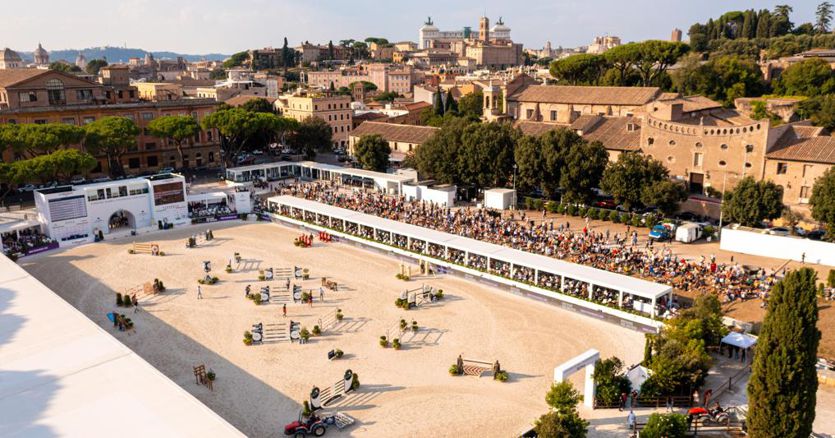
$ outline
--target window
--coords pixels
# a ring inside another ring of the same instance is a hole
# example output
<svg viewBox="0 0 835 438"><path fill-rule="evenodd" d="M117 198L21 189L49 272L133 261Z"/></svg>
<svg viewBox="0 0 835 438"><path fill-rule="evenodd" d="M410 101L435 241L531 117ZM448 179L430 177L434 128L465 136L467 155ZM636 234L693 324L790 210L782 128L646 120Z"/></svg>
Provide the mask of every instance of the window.
<svg viewBox="0 0 835 438"><path fill-rule="evenodd" d="M777 165L776 173L779 174L786 174L787 172L787 163L784 163L778 162ZM746 165L747 167L747 162Z"/></svg>
<svg viewBox="0 0 835 438"><path fill-rule="evenodd" d="M88 100L92 99L93 95L92 90L90 89L78 89L80 90L76 90L76 96L77 100L85 101Z"/></svg>
<svg viewBox="0 0 835 438"><path fill-rule="evenodd" d="M208 130L207 132L206 130L206 137L208 142L212 142L213 140L213 135L212 130Z"/></svg>
<svg viewBox="0 0 835 438"><path fill-rule="evenodd" d="M66 100L63 82L57 79L51 79L45 82L45 86L47 90L48 100L51 105L62 105L66 103Z"/></svg>
<svg viewBox="0 0 835 438"><path fill-rule="evenodd" d="M727 150L728 149L728 145L726 144L721 144L720 148L723 150Z"/></svg>
<svg viewBox="0 0 835 438"><path fill-rule="evenodd" d="M647 139L647 143L650 147L651 146L654 144L654 138L650 137Z"/></svg>
<svg viewBox="0 0 835 438"><path fill-rule="evenodd" d="M158 167L158 157L156 156L148 156L147 159L147 166L150 167Z"/></svg>
<svg viewBox="0 0 835 438"><path fill-rule="evenodd" d="M807 177L809 170L810 172L813 166L811 165L805 164L803 165L802 176L803 178Z"/></svg>
<svg viewBox="0 0 835 438"><path fill-rule="evenodd" d="M19 93L19 98L21 103L28 102L36 102L37 100L37 93L34 91L30 91L26 92L23 92Z"/></svg>
<svg viewBox="0 0 835 438"><path fill-rule="evenodd" d="M86 124L93 123L91 122L95 121L95 117L91 116L85 116L84 118L83 116L83 121L82 123L86 125Z"/></svg>
<svg viewBox="0 0 835 438"><path fill-rule="evenodd" d="M153 120L154 116L153 113L149 112L143 112L142 115L142 119L146 121Z"/></svg>
<svg viewBox="0 0 835 438"><path fill-rule="evenodd" d="M701 167L703 164L703 154L701 153L694 153L693 166L697 167Z"/></svg>
<svg viewBox="0 0 835 438"><path fill-rule="evenodd" d="M135 97L135 90L129 90L129 96L131 99Z"/></svg>
<svg viewBox="0 0 835 438"><path fill-rule="evenodd" d="M138 169L140 166L140 160L138 157L128 158L128 165L130 169Z"/></svg>
<svg viewBox="0 0 835 438"><path fill-rule="evenodd" d="M534 109L527 109L526 114L526 118L530 120L531 119L533 118Z"/></svg>
<svg viewBox="0 0 835 438"><path fill-rule="evenodd" d="M727 161L722 160L720 161L718 162L720 163L718 163L720 167L725 167L727 163L725 162Z"/></svg>
<svg viewBox="0 0 835 438"><path fill-rule="evenodd" d="M753 152L754 148L754 146L750 144L745 146L746 153L750 153Z"/></svg>
<svg viewBox="0 0 835 438"><path fill-rule="evenodd" d="M752 163L748 162L746 162L744 166L746 167L744 168L750 168L752 167Z"/></svg>
<svg viewBox="0 0 835 438"><path fill-rule="evenodd" d="M36 124L47 124L48 121L45 119L35 119L34 122Z"/></svg>
<svg viewBox="0 0 835 438"><path fill-rule="evenodd" d="M670 146L675 146L676 144L675 140L670 140L669 143Z"/></svg>
<svg viewBox="0 0 835 438"><path fill-rule="evenodd" d="M147 142L149 143L145 143L145 150L148 151L152 151L156 149L156 143L154 142Z"/></svg>
<svg viewBox="0 0 835 438"><path fill-rule="evenodd" d="M704 145L700 142L697 142L695 145L696 148L700 148Z"/></svg>
<svg viewBox="0 0 835 438"><path fill-rule="evenodd" d="M214 161L214 152L209 152L208 157L208 161L211 163L215 162Z"/></svg>
<svg viewBox="0 0 835 438"><path fill-rule="evenodd" d="M118 89L117 94L118 99L122 99L123 97L123 90L119 90Z"/></svg>
<svg viewBox="0 0 835 438"><path fill-rule="evenodd" d="M64 117L66 118L62 118L62 123L69 125L76 125L76 119L73 117Z"/></svg>
<svg viewBox="0 0 835 438"><path fill-rule="evenodd" d="M552 121L556 121L557 119L557 111L555 110L551 110L550 113L550 120Z"/></svg>
<svg viewBox="0 0 835 438"><path fill-rule="evenodd" d="M804 200L809 198L810 196L810 192L811 188L808 186L801 186L800 191L800 195L799 197Z"/></svg>

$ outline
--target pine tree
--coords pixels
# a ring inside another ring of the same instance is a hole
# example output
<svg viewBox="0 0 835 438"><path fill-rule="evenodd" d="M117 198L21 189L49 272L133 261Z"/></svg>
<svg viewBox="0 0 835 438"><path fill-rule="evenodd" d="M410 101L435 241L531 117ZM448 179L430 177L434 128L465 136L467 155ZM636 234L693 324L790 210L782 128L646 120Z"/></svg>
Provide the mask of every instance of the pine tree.
<svg viewBox="0 0 835 438"><path fill-rule="evenodd" d="M444 115L444 108L442 96L440 88L434 93L433 100L433 111L435 115L442 116Z"/></svg>
<svg viewBox="0 0 835 438"><path fill-rule="evenodd" d="M281 55L282 59L282 66L285 70L285 74L287 68L293 64L293 60L288 45L288 41L286 37L284 37Z"/></svg>
<svg viewBox="0 0 835 438"><path fill-rule="evenodd" d="M744 18L741 32L740 36L743 38L752 38L754 26L753 28L753 20L754 10L746 10L744 13Z"/></svg>
<svg viewBox="0 0 835 438"><path fill-rule="evenodd" d="M810 435L815 416L816 394L818 384L815 366L818 346L821 335L817 327L818 311L815 293L816 272L811 269L805 268L790 273L773 288L769 300L769 310L765 317L757 346L748 387L749 412L748 427L752 436L769 437L804 437Z"/></svg>
<svg viewBox="0 0 835 438"><path fill-rule="evenodd" d="M452 95L451 89L447 91L444 112L445 113L455 114L458 112L458 108L457 103L454 99Z"/></svg>
<svg viewBox="0 0 835 438"><path fill-rule="evenodd" d="M758 20L756 31L756 38L761 38L765 39L770 37L771 19L771 13L767 10L762 10L759 15Z"/></svg>

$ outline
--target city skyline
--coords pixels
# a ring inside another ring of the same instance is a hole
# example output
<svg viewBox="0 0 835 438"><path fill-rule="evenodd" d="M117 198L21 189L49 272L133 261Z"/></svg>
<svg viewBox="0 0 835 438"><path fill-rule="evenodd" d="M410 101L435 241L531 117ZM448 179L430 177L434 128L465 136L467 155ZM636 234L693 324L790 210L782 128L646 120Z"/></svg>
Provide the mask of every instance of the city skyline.
<svg viewBox="0 0 835 438"><path fill-rule="evenodd" d="M416 41L418 29L429 15L441 30L454 30L469 26L477 28L477 19L486 13L493 24L500 16L512 30L513 39L529 48L539 48L548 40L554 46L573 47L589 44L596 35L615 35L621 37L624 42L651 39L668 39L673 28L680 28L686 37L689 25L719 16L733 8L723 1L711 0L697 4L677 0L659 4L650 0L640 0L628 3L611 0L601 0L579 3L562 0L532 5L520 10L494 0L457 2L454 6L435 0L424 1L419 7L407 8L399 5L382 11L387 5L378 1L362 0L349 4L315 0L302 3L289 1L241 0L233 4L216 0L184 0L175 6L161 0L126 0L111 8L101 0L80 0L71 4L50 0L37 2L40 7L32 8L30 3L16 3L5 7L6 15L16 18L7 24L0 46L28 52L34 49L40 41L47 50L81 49L104 46L141 48L150 51L172 51L189 54L224 53L229 54L246 49L281 45L285 36L292 47L306 40L321 43L374 36L396 41ZM817 0L793 2L793 21L797 24L813 20ZM783 2L756 0L737 5L737 9L770 9Z"/></svg>

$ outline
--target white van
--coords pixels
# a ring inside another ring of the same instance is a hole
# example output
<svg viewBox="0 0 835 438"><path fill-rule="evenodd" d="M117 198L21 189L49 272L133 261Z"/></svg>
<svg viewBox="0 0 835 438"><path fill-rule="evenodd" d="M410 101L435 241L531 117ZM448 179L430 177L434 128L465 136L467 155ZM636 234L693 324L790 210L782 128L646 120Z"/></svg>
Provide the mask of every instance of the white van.
<svg viewBox="0 0 835 438"><path fill-rule="evenodd" d="M686 223L681 225L676 229L675 236L675 240L681 242L686 243L690 243L695 241L699 239L703 236L703 227L696 223Z"/></svg>

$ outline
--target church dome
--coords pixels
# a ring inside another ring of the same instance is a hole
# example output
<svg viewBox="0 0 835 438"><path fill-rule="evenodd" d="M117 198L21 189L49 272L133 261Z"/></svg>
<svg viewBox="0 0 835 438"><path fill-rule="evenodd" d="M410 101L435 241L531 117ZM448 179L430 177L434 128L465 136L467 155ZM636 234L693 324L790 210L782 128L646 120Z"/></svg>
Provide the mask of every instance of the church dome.
<svg viewBox="0 0 835 438"><path fill-rule="evenodd" d="M0 60L7 62L21 62L22 60L18 53L14 51L9 48L5 48L0 56Z"/></svg>
<svg viewBox="0 0 835 438"><path fill-rule="evenodd" d="M44 49L40 43L33 53L33 56L35 64L40 65L44 65L49 64L49 56L48 52Z"/></svg>
<svg viewBox="0 0 835 438"><path fill-rule="evenodd" d="M47 51L43 48L41 44L39 42L38 48L34 50L33 54L36 56L46 56L48 55Z"/></svg>

